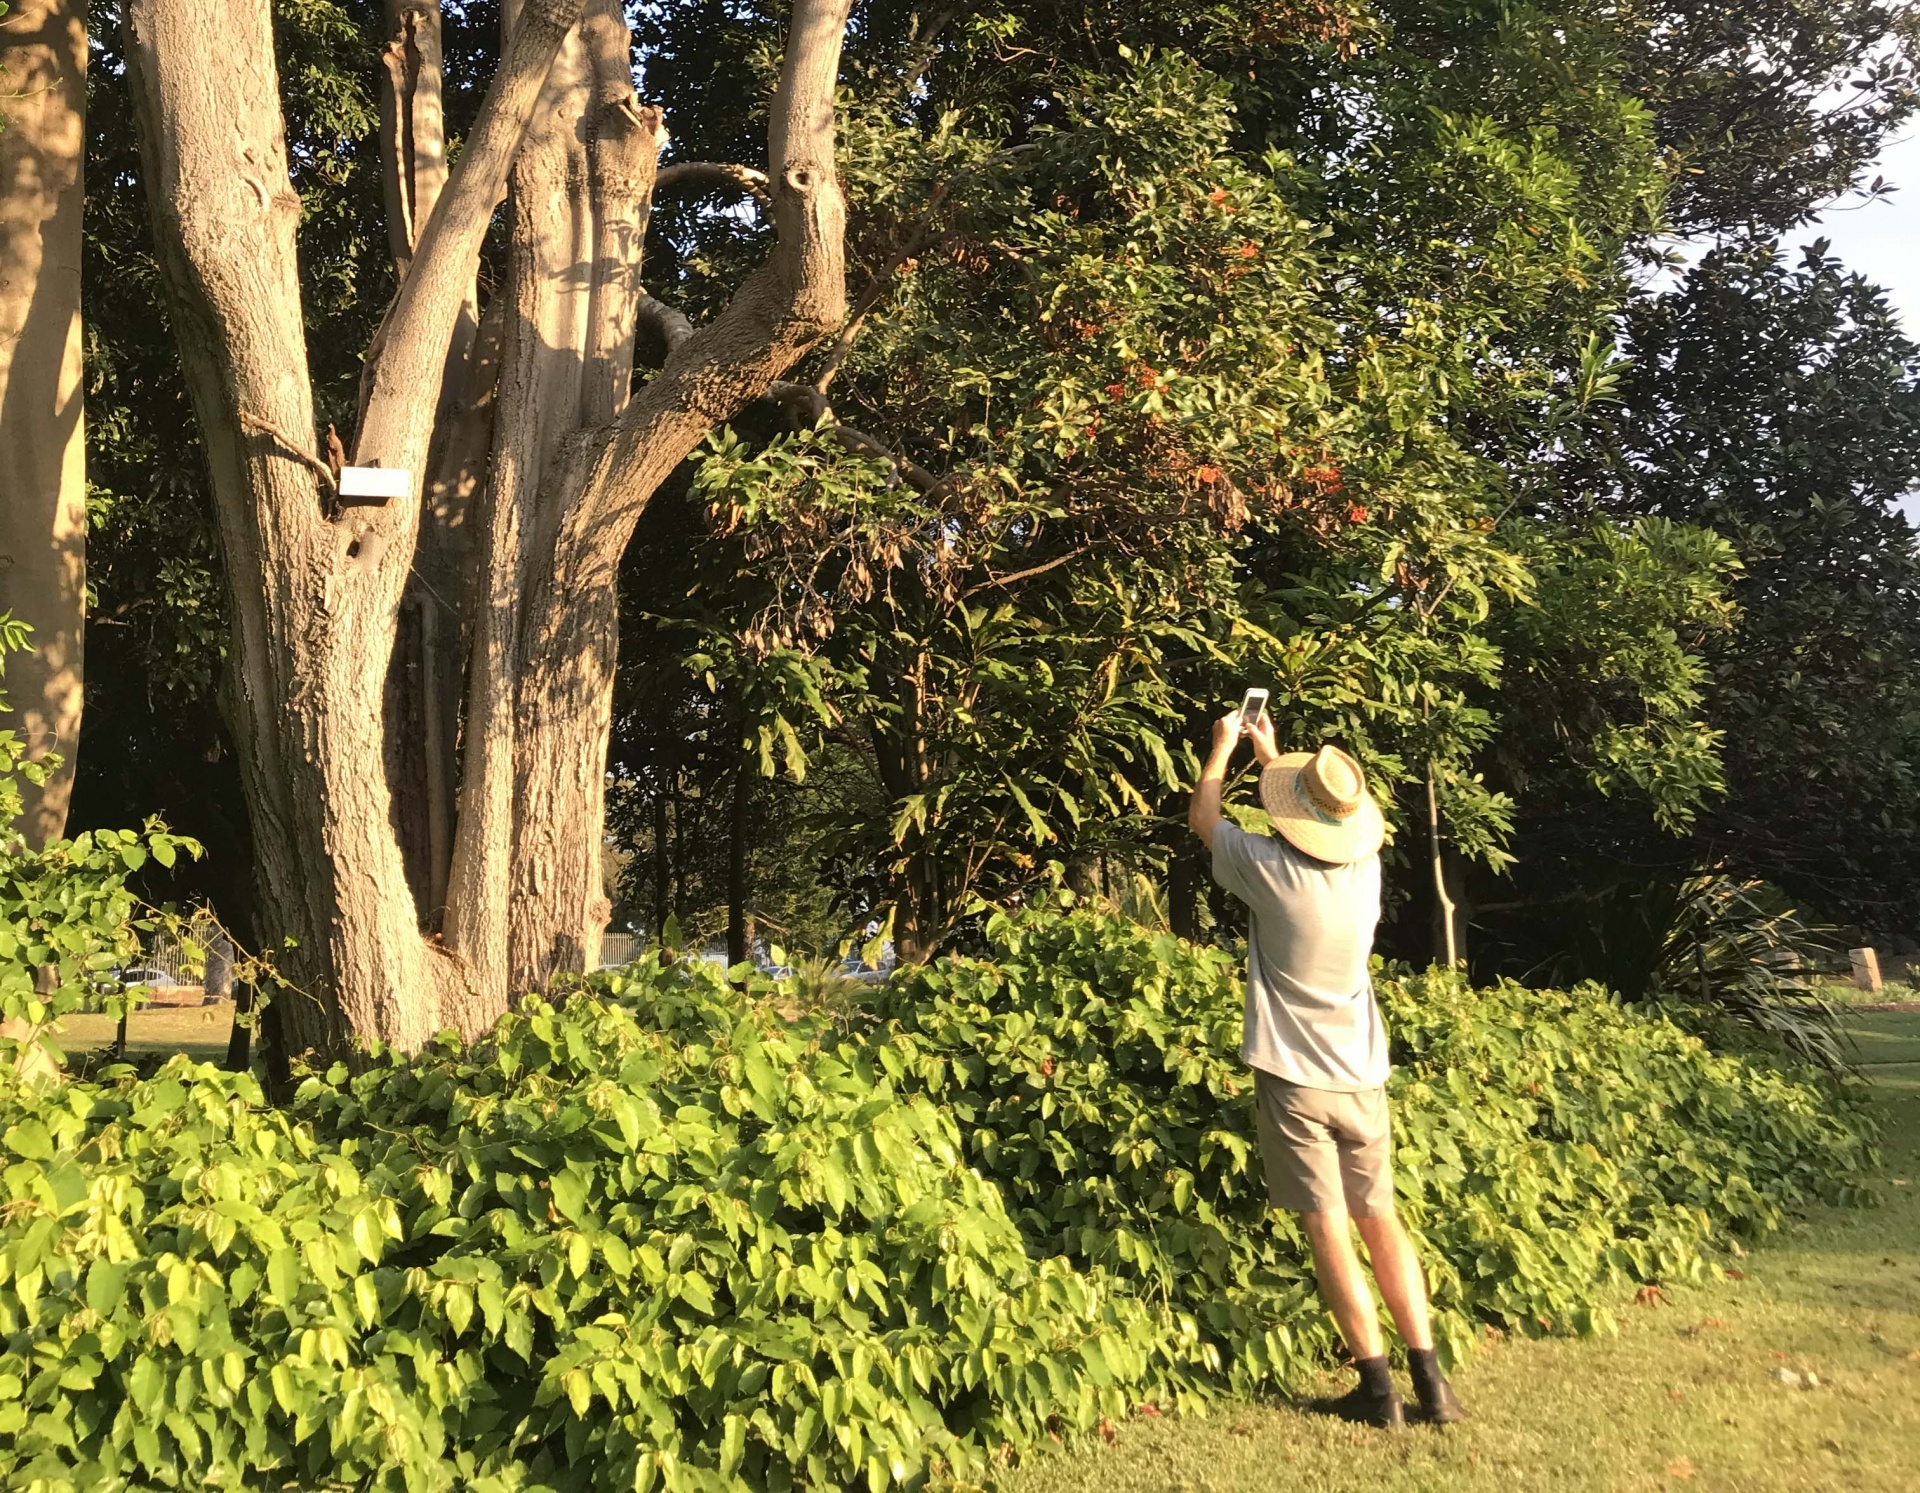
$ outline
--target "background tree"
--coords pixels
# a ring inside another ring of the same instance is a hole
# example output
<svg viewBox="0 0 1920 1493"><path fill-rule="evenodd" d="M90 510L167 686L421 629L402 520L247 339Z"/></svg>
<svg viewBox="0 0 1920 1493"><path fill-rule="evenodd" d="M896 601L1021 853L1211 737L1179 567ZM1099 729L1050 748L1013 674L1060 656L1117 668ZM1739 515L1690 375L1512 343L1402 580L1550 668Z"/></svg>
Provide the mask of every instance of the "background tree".
<svg viewBox="0 0 1920 1493"><path fill-rule="evenodd" d="M1673 172L1667 207L1670 225L1681 233L1782 232L1807 222L1819 207L1859 186L1883 146L1920 106L1914 63L1920 56L1920 15L1912 6L1880 0L1750 0L1734 6L1718 0L1659 0L1622 9L1618 23L1629 88L1646 103Z"/></svg>
<svg viewBox="0 0 1920 1493"><path fill-rule="evenodd" d="M31 651L13 659L8 686L29 762L57 754L59 767L25 784L17 826L36 847L63 834L76 765L83 700L86 505L81 362L81 256L87 51L84 6L79 0L16 0L0 18L0 495L0 610L32 628Z"/></svg>

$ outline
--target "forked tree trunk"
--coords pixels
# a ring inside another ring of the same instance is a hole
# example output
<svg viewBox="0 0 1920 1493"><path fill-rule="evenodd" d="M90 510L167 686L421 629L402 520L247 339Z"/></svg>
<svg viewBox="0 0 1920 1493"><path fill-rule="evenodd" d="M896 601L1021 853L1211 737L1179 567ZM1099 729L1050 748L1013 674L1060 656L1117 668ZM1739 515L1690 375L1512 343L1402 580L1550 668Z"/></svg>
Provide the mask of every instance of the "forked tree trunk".
<svg viewBox="0 0 1920 1493"><path fill-rule="evenodd" d="M15 713L4 724L23 736L30 761L57 754L62 764L42 784L20 783L25 810L18 827L35 847L63 835L75 768L82 706L86 528L81 348L81 260L87 43L83 0L16 0L0 23L0 609L33 626L32 651L9 659L5 687Z"/></svg>
<svg viewBox="0 0 1920 1493"><path fill-rule="evenodd" d="M834 171L833 94L849 0L798 0L768 134L776 247L719 319L674 341L665 368L628 402L641 242L662 135L660 116L633 100L624 23L616 0L593 0L577 33L581 0L525 0L510 9L501 66L455 166L440 184L433 168L438 101L426 0L390 0L384 118L401 287L370 352L352 461L407 470L411 497L375 507L339 507L309 442L313 428L293 241L298 205L288 181L266 0L128 0L129 57L147 186L184 361L209 454L236 623L229 696L261 862L263 922L295 943L286 962L311 999L280 1002L291 1046L338 1050L353 1036L415 1047L442 1024L475 1033L504 1009L509 994L591 964L605 920L601 844L615 636L614 577L629 535L654 490L712 428L755 398L844 317L843 208ZM394 676L437 694L457 629L469 645L457 824L425 832L434 862L411 889L396 827L390 761L425 779L449 776L452 734L444 707L409 711L432 739L416 754L389 752L385 687ZM467 342L478 248L512 167L512 261L505 299L481 320L501 330ZM436 609L408 608L421 619L395 670L401 611L417 556ZM429 906L442 853L448 858L444 918Z"/></svg>
<svg viewBox="0 0 1920 1493"><path fill-rule="evenodd" d="M614 425L597 427L566 446L566 459L553 473L530 538L521 633L510 969L514 988L544 988L555 973L593 967L608 913L602 870L601 835L617 638L617 572L632 530L657 487L709 432L765 392L815 343L845 319L844 206L835 171L833 97L849 0L797 0L769 131L770 205L780 246L715 321L674 345L661 372L638 391Z"/></svg>
<svg viewBox="0 0 1920 1493"><path fill-rule="evenodd" d="M543 77L578 8L549 0L505 58L386 322L354 455L415 474L414 496L379 508L336 507L307 445L314 427L295 247L300 204L289 181L267 0L128 0L127 54L147 190L176 332L210 464L234 621L227 699L253 822L263 922L277 940L293 941L282 958L304 997L283 997L281 1017L291 1049L341 1050L352 1035L416 1048L442 1024L442 992L456 986L424 942L393 826L385 766L383 698L400 600L415 548L419 486L446 356L489 216Z"/></svg>

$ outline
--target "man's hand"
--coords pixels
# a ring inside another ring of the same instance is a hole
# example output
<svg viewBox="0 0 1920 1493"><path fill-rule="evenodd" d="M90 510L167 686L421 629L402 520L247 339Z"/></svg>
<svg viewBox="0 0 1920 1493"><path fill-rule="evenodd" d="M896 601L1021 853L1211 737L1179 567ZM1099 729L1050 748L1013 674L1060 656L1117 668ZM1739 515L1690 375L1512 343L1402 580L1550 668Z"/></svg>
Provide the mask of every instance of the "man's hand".
<svg viewBox="0 0 1920 1493"><path fill-rule="evenodd" d="M1224 761L1229 758L1244 730L1240 711L1236 710L1214 721L1212 740L1212 756L1220 758Z"/></svg>
<svg viewBox="0 0 1920 1493"><path fill-rule="evenodd" d="M1270 715L1263 711L1258 719L1245 733L1251 744L1258 764L1263 770L1278 761L1279 755L1275 741L1273 726Z"/></svg>

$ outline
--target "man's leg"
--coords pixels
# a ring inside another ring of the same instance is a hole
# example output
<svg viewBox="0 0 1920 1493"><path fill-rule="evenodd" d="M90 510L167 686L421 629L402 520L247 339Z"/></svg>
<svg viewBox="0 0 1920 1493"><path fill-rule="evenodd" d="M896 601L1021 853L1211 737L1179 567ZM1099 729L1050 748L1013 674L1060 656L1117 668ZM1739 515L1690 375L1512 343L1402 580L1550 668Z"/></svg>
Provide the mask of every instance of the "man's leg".
<svg viewBox="0 0 1920 1493"><path fill-rule="evenodd" d="M1256 1076L1259 1132L1271 1203L1296 1214L1309 1241L1321 1294L1355 1360L1361 1386L1342 1398L1319 1403L1318 1409L1347 1419L1382 1427L1404 1425L1404 1408L1394 1389L1372 1296L1353 1246L1336 1144L1326 1122L1329 1098L1318 1091L1300 1089L1262 1073Z"/></svg>
<svg viewBox="0 0 1920 1493"><path fill-rule="evenodd" d="M1298 1215L1310 1244L1321 1294L1355 1361L1380 1357L1385 1350L1373 1300L1351 1239L1348 1214L1343 1208L1317 1212L1303 1212Z"/></svg>
<svg viewBox="0 0 1920 1493"><path fill-rule="evenodd" d="M1348 1213L1342 1208L1300 1212L1299 1216L1311 1247L1320 1291L1353 1357L1361 1382L1352 1392L1340 1398L1318 1402L1316 1408L1354 1421L1392 1429L1404 1425L1403 1405L1395 1391L1373 1300L1351 1239Z"/></svg>
<svg viewBox="0 0 1920 1493"><path fill-rule="evenodd" d="M1414 1248L1395 1213L1360 1217L1355 1220L1368 1251L1374 1278L1404 1342L1411 1349L1431 1349L1433 1344L1424 1274Z"/></svg>
<svg viewBox="0 0 1920 1493"><path fill-rule="evenodd" d="M1421 1408L1429 1422L1447 1424L1463 1419L1465 1412L1439 1368L1433 1342L1424 1273L1410 1239L1392 1209L1371 1216L1358 1216L1355 1221L1366 1244L1375 1279L1409 1351L1409 1369Z"/></svg>

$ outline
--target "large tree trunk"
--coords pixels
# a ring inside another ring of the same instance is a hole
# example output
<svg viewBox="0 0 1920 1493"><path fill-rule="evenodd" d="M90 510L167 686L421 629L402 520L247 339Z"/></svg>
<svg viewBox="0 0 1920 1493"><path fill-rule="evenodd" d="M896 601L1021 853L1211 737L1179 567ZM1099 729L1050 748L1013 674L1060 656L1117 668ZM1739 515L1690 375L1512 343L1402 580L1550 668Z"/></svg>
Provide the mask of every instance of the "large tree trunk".
<svg viewBox="0 0 1920 1493"><path fill-rule="evenodd" d="M848 0L798 0L768 136L777 245L712 325L671 340L667 366L629 403L640 246L662 134L659 114L634 103L621 7L613 0L567 0L524 0L508 9L501 65L452 171L440 175L432 0L391 0L383 119L400 288L369 353L351 461L407 471L407 499L342 507L316 455L294 249L298 204L288 180L266 0L128 0L128 54L147 186L176 328L211 466L236 626L228 695L259 852L264 932L294 941L286 965L311 998L278 1003L290 1047L337 1050L357 1036L414 1048L443 1023L472 1034L493 1021L511 993L594 963L605 918L601 841L615 627L613 575L651 492L712 428L753 399L844 316L843 209L834 170L833 94ZM437 706L460 629L470 641L457 823L446 825L440 787L413 814L395 814L396 786L450 781L454 709ZM477 252L512 170L512 269L477 338L469 337ZM412 884L397 827L417 824ZM448 861L443 920L434 902L442 854ZM396 656L403 599L412 596L406 645ZM396 725L426 738L396 749Z"/></svg>
<svg viewBox="0 0 1920 1493"><path fill-rule="evenodd" d="M4 724L23 735L30 761L57 753L61 764L40 786L21 782L25 810L19 828L36 847L63 835L75 768L82 706L85 530L86 525L80 316L86 38L83 0L16 0L0 27L0 347L0 609L33 626L33 652L11 659L5 684L15 714Z"/></svg>
<svg viewBox="0 0 1920 1493"><path fill-rule="evenodd" d="M478 289L470 284L451 338L421 511L418 550L402 609L387 695L387 773L397 811L394 820L423 929L438 932L445 912L454 810L454 773L463 664L463 592L472 549L464 519L484 470L491 429L492 382L497 375L497 350L477 345ZM441 0L385 0L379 136L389 240L397 280L404 279L420 237L450 176L445 125Z"/></svg>
<svg viewBox="0 0 1920 1493"><path fill-rule="evenodd" d="M529 543L521 634L509 967L515 989L544 989L555 974L593 968L610 908L603 883L601 844L617 631L617 571L634 526L660 484L711 430L760 396L819 339L837 329L845 317L844 206L835 171L834 89L849 0L796 0L781 80L769 127L770 203L779 245L718 319L674 345L661 372L636 393L618 421L571 442L548 484Z"/></svg>
<svg viewBox="0 0 1920 1493"><path fill-rule="evenodd" d="M227 699L253 822L263 921L276 938L293 940L284 962L306 997L280 1000L288 1046L338 1052L353 1034L416 1048L442 1024L441 989L455 988L419 936L419 920L393 827L385 762L384 697L399 604L415 548L420 482L448 349L486 226L542 78L577 9L551 0L503 62L460 160L422 237L385 327L356 444L356 458L413 473L414 496L381 508L335 506L311 455L313 417L295 250L299 203L288 176L267 0L129 0L127 50L146 184L178 341L209 459L234 620Z"/></svg>
<svg viewBox="0 0 1920 1493"><path fill-rule="evenodd" d="M517 731L513 690L527 532L541 482L564 440L577 429L592 287L580 268L590 261L593 233L585 135L593 88L586 43L578 28L564 44L547 81L511 175L505 323L493 448L472 609L475 634L470 660L464 762L446 931L447 944L464 963L475 994L474 1025L483 1025L503 1010L509 993L508 934L514 763ZM518 7L509 3L502 16L509 38L518 20Z"/></svg>

